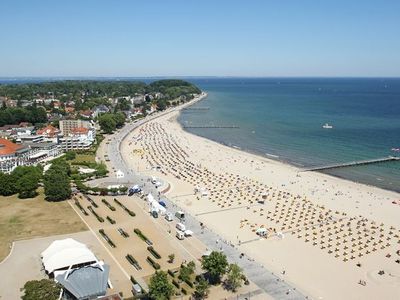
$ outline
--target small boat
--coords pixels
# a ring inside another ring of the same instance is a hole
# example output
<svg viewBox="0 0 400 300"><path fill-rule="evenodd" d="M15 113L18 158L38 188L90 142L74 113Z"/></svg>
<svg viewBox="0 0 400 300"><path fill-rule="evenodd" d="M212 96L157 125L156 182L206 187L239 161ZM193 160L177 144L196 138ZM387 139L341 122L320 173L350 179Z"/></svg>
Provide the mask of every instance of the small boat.
<svg viewBox="0 0 400 300"><path fill-rule="evenodd" d="M329 123L325 123L322 127L322 128L327 129L332 129L333 127L334 126L327 124Z"/></svg>
<svg viewBox="0 0 400 300"><path fill-rule="evenodd" d="M400 152L400 148L392 148L391 151L398 152Z"/></svg>

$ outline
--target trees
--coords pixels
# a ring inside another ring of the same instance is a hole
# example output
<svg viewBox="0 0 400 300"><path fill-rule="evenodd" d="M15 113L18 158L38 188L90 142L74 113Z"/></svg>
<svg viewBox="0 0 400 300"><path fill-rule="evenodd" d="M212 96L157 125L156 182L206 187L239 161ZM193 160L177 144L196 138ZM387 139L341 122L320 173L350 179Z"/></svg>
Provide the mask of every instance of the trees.
<svg viewBox="0 0 400 300"><path fill-rule="evenodd" d="M1 173L0 171L0 195L5 196L9 196L14 194L17 193L17 187L16 189L15 179L13 175L9 174Z"/></svg>
<svg viewBox="0 0 400 300"><path fill-rule="evenodd" d="M46 200L53 201L59 201L64 200L70 198L71 194L71 190L70 181L69 177L70 171L69 165L63 160L59 160L54 162L46 173L44 177L44 188Z"/></svg>
<svg viewBox="0 0 400 300"><path fill-rule="evenodd" d="M173 263L175 258L175 254L173 253L169 255L168 256L168 261L169 263Z"/></svg>
<svg viewBox="0 0 400 300"><path fill-rule="evenodd" d="M219 283L222 275L225 275L228 264L227 260L226 255L221 252L215 251L214 251L208 256L203 258L202 261L202 268L207 271L211 283Z"/></svg>
<svg viewBox="0 0 400 300"><path fill-rule="evenodd" d="M168 280L168 277L166 272L162 271L156 271L158 272L154 273L150 279L149 290L149 295L150 299L161 300L171 299L169 298L174 294L174 289L172 285Z"/></svg>
<svg viewBox="0 0 400 300"><path fill-rule="evenodd" d="M29 122L34 124L47 122L47 117L45 109L41 107L29 106L25 108L19 107L11 107L3 108L0 112L0 126L8 124L18 124L21 122Z"/></svg>
<svg viewBox="0 0 400 300"><path fill-rule="evenodd" d="M203 299L207 297L209 290L209 284L207 280L202 276L200 276L195 286L195 288L194 297L197 299Z"/></svg>
<svg viewBox="0 0 400 300"><path fill-rule="evenodd" d="M59 298L61 287L61 285L52 280L48 279L44 279L40 280L34 280L26 282L22 290L24 293L21 298L23 300L40 300L44 299L49 300L56 300Z"/></svg>
<svg viewBox="0 0 400 300"><path fill-rule="evenodd" d="M227 277L227 278L226 282L228 287L234 292L241 286L243 278L243 273L241 268L236 264L230 264L228 268Z"/></svg>
<svg viewBox="0 0 400 300"><path fill-rule="evenodd" d="M104 132L109 134L113 132L117 127L122 127L125 123L125 114L121 112L117 112L119 113L107 113L103 114L98 117L98 121L101 128Z"/></svg>
<svg viewBox="0 0 400 300"><path fill-rule="evenodd" d="M42 177L42 168L39 166L19 166L12 172L12 176L14 179L16 192L19 192L18 198L34 198L37 194L36 190L40 181Z"/></svg>
<svg viewBox="0 0 400 300"><path fill-rule="evenodd" d="M117 129L118 128L122 127L125 123L125 114L121 112L117 112L119 113L116 113L112 115L114 120L116 124Z"/></svg>
<svg viewBox="0 0 400 300"><path fill-rule="evenodd" d="M193 273L194 275L195 267L195 263L192 261L188 263L186 267L186 265L181 265L180 269L179 278L183 281L190 281L190 277Z"/></svg>
<svg viewBox="0 0 400 300"><path fill-rule="evenodd" d="M67 151L65 154L66 161L67 160L74 160L76 157L76 153L73 151Z"/></svg>
<svg viewBox="0 0 400 300"><path fill-rule="evenodd" d="M103 114L97 118L102 131L107 134L111 134L116 128L116 122L113 117L112 114L109 113Z"/></svg>

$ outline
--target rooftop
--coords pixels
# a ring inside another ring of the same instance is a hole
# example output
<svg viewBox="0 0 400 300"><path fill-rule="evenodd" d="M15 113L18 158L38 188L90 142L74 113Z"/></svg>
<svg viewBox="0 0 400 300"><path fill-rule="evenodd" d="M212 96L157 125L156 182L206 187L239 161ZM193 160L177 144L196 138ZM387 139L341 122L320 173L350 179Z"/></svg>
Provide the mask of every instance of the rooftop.
<svg viewBox="0 0 400 300"><path fill-rule="evenodd" d="M6 139L0 138L0 155L8 155L16 153L17 151L25 148L24 146L20 145L18 145Z"/></svg>

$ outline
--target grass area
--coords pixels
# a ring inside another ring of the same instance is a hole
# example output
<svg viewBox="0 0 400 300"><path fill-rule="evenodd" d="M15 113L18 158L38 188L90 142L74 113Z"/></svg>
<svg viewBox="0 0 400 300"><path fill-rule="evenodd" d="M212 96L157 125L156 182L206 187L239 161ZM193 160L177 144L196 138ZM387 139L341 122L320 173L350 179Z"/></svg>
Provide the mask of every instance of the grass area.
<svg viewBox="0 0 400 300"><path fill-rule="evenodd" d="M95 154L78 154L77 152L76 157L74 160L70 161L71 163L74 162L78 162L76 163L83 162L87 162L94 163L95 161Z"/></svg>
<svg viewBox="0 0 400 300"><path fill-rule="evenodd" d="M8 255L12 241L20 239L26 239L36 237L64 234L87 230L86 226L66 201L60 202L48 202L44 200L43 190L39 189L39 195L31 199L18 199L16 195L5 197L0 197L0 262Z"/></svg>

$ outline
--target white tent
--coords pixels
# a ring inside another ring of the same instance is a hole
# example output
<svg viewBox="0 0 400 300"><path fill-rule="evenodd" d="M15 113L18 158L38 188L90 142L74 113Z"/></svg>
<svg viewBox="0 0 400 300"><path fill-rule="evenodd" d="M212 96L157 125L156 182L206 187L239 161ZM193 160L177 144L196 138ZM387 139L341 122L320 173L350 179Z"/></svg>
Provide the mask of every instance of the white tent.
<svg viewBox="0 0 400 300"><path fill-rule="evenodd" d="M68 239L54 241L47 249L42 252L42 261L46 271L50 274L56 270L71 267L69 266L98 261L93 253L87 248L87 246L74 240L70 238L66 238Z"/></svg>
<svg viewBox="0 0 400 300"><path fill-rule="evenodd" d="M150 207L150 212L155 211L160 214L163 215L166 213L166 208L161 205L156 201L152 195L152 194L149 193L147 197L148 203Z"/></svg>

